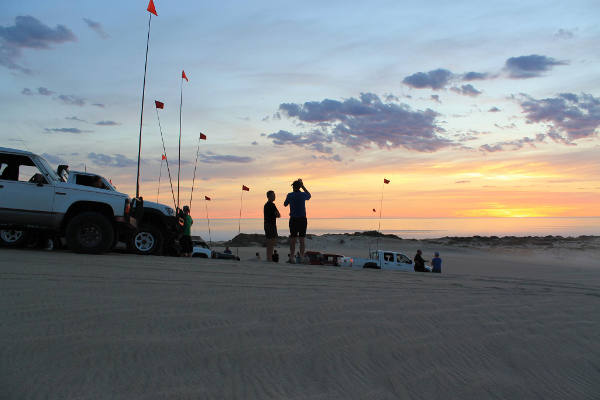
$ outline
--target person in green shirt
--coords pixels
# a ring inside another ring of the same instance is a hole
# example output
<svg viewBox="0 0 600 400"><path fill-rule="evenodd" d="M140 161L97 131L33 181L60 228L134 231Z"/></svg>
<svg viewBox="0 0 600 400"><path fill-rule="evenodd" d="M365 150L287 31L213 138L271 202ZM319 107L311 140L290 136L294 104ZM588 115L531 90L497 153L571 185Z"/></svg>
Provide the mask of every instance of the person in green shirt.
<svg viewBox="0 0 600 400"><path fill-rule="evenodd" d="M184 217L183 234L180 240L180 243L182 247L182 256L187 257L191 257L193 252L193 247L191 239L191 225L193 224L193 220L190 214L190 210L188 206L183 206Z"/></svg>

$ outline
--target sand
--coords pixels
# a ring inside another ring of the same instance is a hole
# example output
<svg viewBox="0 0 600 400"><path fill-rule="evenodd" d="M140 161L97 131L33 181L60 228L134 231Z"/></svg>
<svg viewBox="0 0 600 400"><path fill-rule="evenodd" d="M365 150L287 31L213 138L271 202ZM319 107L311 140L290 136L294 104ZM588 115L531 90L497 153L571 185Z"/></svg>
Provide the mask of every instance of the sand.
<svg viewBox="0 0 600 400"><path fill-rule="evenodd" d="M440 275L243 261L262 248L240 248L241 262L112 254L95 256L58 252L0 249L0 398L5 399L350 399L596 399L600 397L600 264L597 250L438 247L423 249L426 256L436 249L442 252L444 273ZM347 255L364 256L369 243L322 238L319 243L311 242L309 248L344 251ZM425 243L403 241L401 247L410 255ZM399 246L398 241L383 244Z"/></svg>

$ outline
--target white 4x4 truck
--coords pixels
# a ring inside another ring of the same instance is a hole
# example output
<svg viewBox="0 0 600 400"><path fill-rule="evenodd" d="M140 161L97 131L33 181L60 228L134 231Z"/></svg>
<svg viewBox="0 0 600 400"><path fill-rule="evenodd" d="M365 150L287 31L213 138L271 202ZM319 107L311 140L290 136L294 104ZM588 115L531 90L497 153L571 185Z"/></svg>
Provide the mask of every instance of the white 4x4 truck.
<svg viewBox="0 0 600 400"><path fill-rule="evenodd" d="M349 263L343 263L342 266L350 266L354 268L367 268L406 271L414 271L413 261L406 255L398 252L390 251L377 250L370 253L370 258L351 258ZM431 269L427 265L426 268Z"/></svg>
<svg viewBox="0 0 600 400"><path fill-rule="evenodd" d="M23 242L28 232L32 230L50 231L66 238L67 245L73 250L79 252L98 253L112 248L119 238L129 234L136 226L135 216L142 213L142 202L138 200L131 200L128 195L116 191L105 181L103 185L93 186L78 185L71 182L65 182L50 166L45 159L31 152L0 147L0 230L0 238L4 244L17 245Z"/></svg>

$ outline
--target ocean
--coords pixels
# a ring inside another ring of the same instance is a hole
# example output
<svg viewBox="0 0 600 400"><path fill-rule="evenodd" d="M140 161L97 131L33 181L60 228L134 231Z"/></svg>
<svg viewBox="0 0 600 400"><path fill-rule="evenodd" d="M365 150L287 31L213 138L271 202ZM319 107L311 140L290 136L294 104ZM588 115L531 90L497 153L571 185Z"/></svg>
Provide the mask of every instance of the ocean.
<svg viewBox="0 0 600 400"><path fill-rule="evenodd" d="M535 218L385 218L381 220L381 231L385 234L394 234L402 238L418 239L435 238L449 236L543 236L551 235L562 236L600 235L600 217L537 217ZM327 233L352 233L358 231L378 230L379 222L378 218L309 218L307 233L319 235ZM222 241L232 239L238 232L238 219L210 219L210 241ZM239 224L242 233L263 233L263 218L258 219L242 219ZM192 234L202 236L205 240L209 240L207 219L194 219ZM288 218L280 218L277 223L279 235L284 236L289 235L288 224Z"/></svg>

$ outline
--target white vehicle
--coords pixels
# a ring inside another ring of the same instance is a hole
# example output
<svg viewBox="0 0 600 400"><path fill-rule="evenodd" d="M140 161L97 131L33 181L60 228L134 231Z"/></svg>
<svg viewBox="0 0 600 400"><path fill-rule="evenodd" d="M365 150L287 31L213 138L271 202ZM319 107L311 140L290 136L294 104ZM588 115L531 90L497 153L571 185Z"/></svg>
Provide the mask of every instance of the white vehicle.
<svg viewBox="0 0 600 400"><path fill-rule="evenodd" d="M26 243L27 234L34 230L48 231L66 238L67 245L73 250L79 252L98 253L112 248L120 237L128 235L136 226L135 216L141 213L141 201L130 199L128 195L116 191L109 182L94 182L94 186L80 185L62 179L50 166L44 158L27 151L0 147L0 229L0 240L4 245L17 246Z"/></svg>
<svg viewBox="0 0 600 400"><path fill-rule="evenodd" d="M413 261L406 255L398 252L392 251L377 250L370 253L370 258L352 258L349 263L352 268L367 268L380 269L404 271L414 271ZM348 266L348 263L343 263L342 266ZM431 270L429 266L425 268Z"/></svg>
<svg viewBox="0 0 600 400"><path fill-rule="evenodd" d="M149 201L143 201L143 213L137 222L137 228L129 237L124 240L127 244L129 249L134 252L141 255L154 255L171 254L178 255L180 248L178 240L182 232L182 229L177 220L174 209L166 205ZM117 191L109 180L99 175L93 173L67 170L65 169L61 175L70 184L76 185L91 186L95 184L107 190Z"/></svg>
<svg viewBox="0 0 600 400"><path fill-rule="evenodd" d="M199 236L191 236L193 246L192 257L208 258L212 258L213 254L211 250L203 239Z"/></svg>

